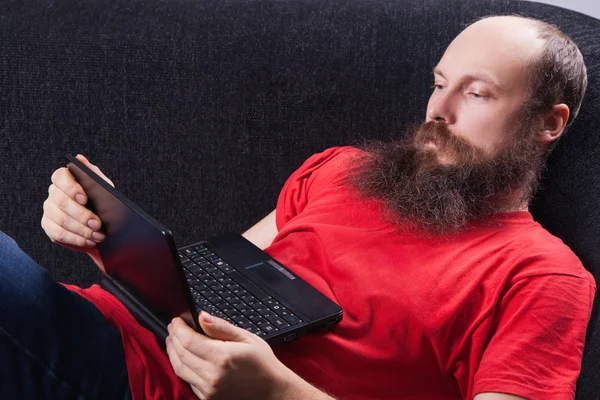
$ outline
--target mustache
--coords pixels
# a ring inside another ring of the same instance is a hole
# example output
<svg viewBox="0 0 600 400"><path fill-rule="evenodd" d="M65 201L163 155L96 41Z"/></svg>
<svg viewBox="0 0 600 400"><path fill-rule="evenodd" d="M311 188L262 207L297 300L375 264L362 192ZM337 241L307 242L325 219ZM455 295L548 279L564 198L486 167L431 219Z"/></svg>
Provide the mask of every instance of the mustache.
<svg viewBox="0 0 600 400"><path fill-rule="evenodd" d="M432 140L440 150L449 151L456 159L458 163L465 162L470 160L481 159L485 159L485 153L480 149L476 147L459 135L452 132L445 123L430 121L422 124L416 129L413 142L417 148L421 148Z"/></svg>

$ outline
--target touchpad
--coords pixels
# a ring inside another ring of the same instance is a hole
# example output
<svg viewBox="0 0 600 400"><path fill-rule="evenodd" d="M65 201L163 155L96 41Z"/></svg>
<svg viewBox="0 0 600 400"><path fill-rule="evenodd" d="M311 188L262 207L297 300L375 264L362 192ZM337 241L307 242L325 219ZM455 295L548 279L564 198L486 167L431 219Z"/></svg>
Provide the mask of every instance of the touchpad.
<svg viewBox="0 0 600 400"><path fill-rule="evenodd" d="M276 287L277 284L284 283L288 281L297 279L296 277L286 269L273 260L269 260L269 261L256 264L246 267L246 271L252 275L257 277L266 283Z"/></svg>

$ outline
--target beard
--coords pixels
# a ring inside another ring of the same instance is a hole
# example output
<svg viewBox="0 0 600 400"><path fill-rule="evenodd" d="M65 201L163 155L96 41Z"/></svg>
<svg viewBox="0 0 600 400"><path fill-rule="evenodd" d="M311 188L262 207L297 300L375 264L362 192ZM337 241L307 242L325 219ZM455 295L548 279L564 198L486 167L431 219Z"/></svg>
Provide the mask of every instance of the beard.
<svg viewBox="0 0 600 400"><path fill-rule="evenodd" d="M411 228L426 234L438 235L461 231L474 222L482 222L499 211L512 211L529 202L538 185L546 157L546 151L535 139L535 126L530 123L509 134L493 155L488 154L459 136L452 133L445 124L431 121L424 123L402 138L390 143L369 142L358 147L364 151L352 162L345 180L356 188L362 199L374 199L383 206L384 218L403 228ZM520 121L533 121L533 118L519 118Z"/></svg>

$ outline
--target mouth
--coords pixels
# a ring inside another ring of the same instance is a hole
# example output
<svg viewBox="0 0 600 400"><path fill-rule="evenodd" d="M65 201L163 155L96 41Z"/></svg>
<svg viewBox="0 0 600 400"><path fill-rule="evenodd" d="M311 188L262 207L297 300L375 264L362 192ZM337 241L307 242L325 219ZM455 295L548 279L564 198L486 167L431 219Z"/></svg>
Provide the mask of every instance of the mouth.
<svg viewBox="0 0 600 400"><path fill-rule="evenodd" d="M425 142L424 147L438 148L438 146L435 140L434 139L430 139Z"/></svg>

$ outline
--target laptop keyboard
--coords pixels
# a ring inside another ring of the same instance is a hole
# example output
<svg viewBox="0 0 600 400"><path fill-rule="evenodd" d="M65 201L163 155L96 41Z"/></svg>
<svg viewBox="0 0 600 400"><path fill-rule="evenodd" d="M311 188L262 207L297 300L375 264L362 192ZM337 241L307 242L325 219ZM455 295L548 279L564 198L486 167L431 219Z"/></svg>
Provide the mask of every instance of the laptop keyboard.
<svg viewBox="0 0 600 400"><path fill-rule="evenodd" d="M229 265L203 244L199 244L179 251L179 256L198 311L202 310L262 337L268 336L279 331L302 322L302 320Z"/></svg>

